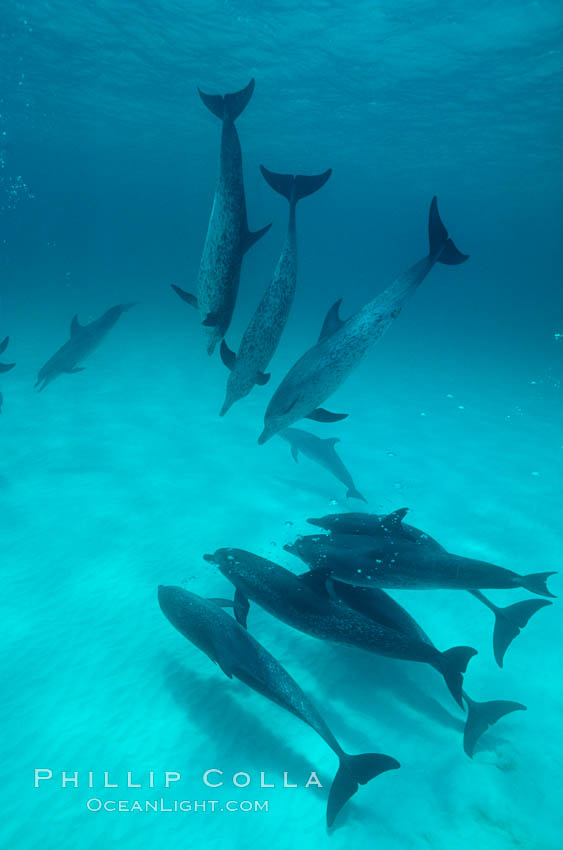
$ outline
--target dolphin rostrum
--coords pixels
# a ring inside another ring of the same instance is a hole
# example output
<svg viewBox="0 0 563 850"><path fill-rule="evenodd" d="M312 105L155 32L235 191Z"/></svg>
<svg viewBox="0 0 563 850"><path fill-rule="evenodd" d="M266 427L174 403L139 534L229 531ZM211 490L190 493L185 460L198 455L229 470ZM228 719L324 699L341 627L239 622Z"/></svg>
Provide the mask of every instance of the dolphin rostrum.
<svg viewBox="0 0 563 850"><path fill-rule="evenodd" d="M291 455L297 463L300 452L326 469L347 488L347 497L367 501L356 488L351 475L336 452L335 445L340 442L339 438L326 438L322 439L311 433L297 428L286 428L279 432L279 436L288 442L291 448Z"/></svg>
<svg viewBox="0 0 563 850"><path fill-rule="evenodd" d="M344 322L339 316L340 300L335 303L326 316L318 342L295 363L276 390L266 410L263 431L258 441L261 445L279 431L304 417L323 422L330 422L345 418L346 414L335 414L319 407L343 382L361 360L367 351L385 332L421 283L436 263L455 265L464 262L468 257L457 250L439 216L435 196L430 206L429 221L429 254L400 276L384 291Z"/></svg>
<svg viewBox="0 0 563 850"><path fill-rule="evenodd" d="M248 394L255 384L264 385L271 377L265 371L277 348L287 321L296 289L297 273L296 205L299 200L315 192L323 186L331 175L331 169L319 175L312 176L277 174L261 166L262 174L270 186L289 200L289 219L286 237L272 280L265 292L244 334L237 354L230 350L223 338L221 345L221 358L230 371L221 417L234 403Z"/></svg>
<svg viewBox="0 0 563 850"><path fill-rule="evenodd" d="M0 363L0 373L3 373L9 371L15 367L15 363ZM4 353L9 343L9 337L5 337L3 341L0 344L0 354ZM1 391L0 394L0 413L2 409L3 397Z"/></svg>
<svg viewBox="0 0 563 850"><path fill-rule="evenodd" d="M114 326L122 314L133 307L135 303L129 303L112 307L99 318L86 325L80 325L76 314L72 319L70 331L70 338L44 365L39 371L35 386L41 391L58 376L64 373L77 373L83 371L83 367L77 365L88 357L98 346L106 335Z"/></svg>
<svg viewBox="0 0 563 850"><path fill-rule="evenodd" d="M395 759L384 754L372 753L353 756L344 752L316 708L299 686L275 658L238 623L212 600L207 600L180 587L159 586L158 599L162 612L177 630L216 663L229 678L233 676L300 719L318 733L339 758L339 768L330 790L327 807L327 825L331 826L342 807L358 789L358 785L363 785L381 773L401 766Z"/></svg>
<svg viewBox="0 0 563 850"><path fill-rule="evenodd" d="M439 552L444 553L444 549L437 541L421 530L402 521L409 509L403 508L386 515L379 515L363 513L355 513L333 514L318 518L310 518L308 522L325 530L346 535L366 535L370 537L382 537L392 541L393 535L400 535L426 547L432 547ZM552 604L548 599L528 599L503 607L497 606L481 592L475 589L467 591L493 612L495 619L493 638L493 649L496 662L502 668L505 653L512 642L526 625L534 613L543 608Z"/></svg>
<svg viewBox="0 0 563 850"><path fill-rule="evenodd" d="M254 79L243 89L235 93L220 95L211 95L198 90L201 98L206 107L222 121L222 128L219 176L198 275L197 297L174 285L172 287L182 299L191 305L198 308L208 335L208 353L212 354L217 343L222 339L230 324L238 291L243 256L269 229L271 224L256 232L249 232L243 178L241 149L235 121L248 104L254 89Z"/></svg>
<svg viewBox="0 0 563 850"><path fill-rule="evenodd" d="M231 581L236 589L234 605L235 614L241 625L245 625L250 598L270 613L294 628L318 638L358 648L371 653L408 661L427 663L440 673L454 699L461 706L463 676L470 658L477 653L472 647L460 646L441 652L416 636L408 635L354 612L347 605L331 600L326 593L324 581L315 582L315 575L298 576L279 565L245 550L225 548L203 557L210 563L216 564L225 577Z"/></svg>
<svg viewBox="0 0 563 850"><path fill-rule="evenodd" d="M421 640L431 647L433 643L423 629L405 609L390 596L381 589L358 587L338 582L330 582L330 591L339 601L343 602L359 613L415 639ZM514 701L498 700L479 702L472 699L463 689L462 696L467 708L467 718L464 728L463 745L465 753L472 759L477 741L485 731L502 717L517 710L526 710L526 706Z"/></svg>
<svg viewBox="0 0 563 850"><path fill-rule="evenodd" d="M546 580L553 572L522 575L488 562L452 554L443 549L427 543L424 537L415 542L399 533L377 537L349 534L333 533L329 535L309 535L298 538L294 544L287 544L284 549L298 556L312 569L319 569L328 576L356 586L413 589L447 588L468 590L513 588L522 587L541 596L553 597L546 585Z"/></svg>

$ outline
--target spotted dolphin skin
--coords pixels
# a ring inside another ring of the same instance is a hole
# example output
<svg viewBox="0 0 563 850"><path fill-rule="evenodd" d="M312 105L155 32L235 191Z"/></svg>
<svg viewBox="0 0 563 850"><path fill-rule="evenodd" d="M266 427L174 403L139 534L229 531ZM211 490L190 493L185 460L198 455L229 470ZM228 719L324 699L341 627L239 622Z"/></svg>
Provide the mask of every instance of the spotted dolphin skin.
<svg viewBox="0 0 563 850"><path fill-rule="evenodd" d="M367 351L385 332L421 283L436 263L455 265L463 262L469 258L457 250L439 216L436 198L432 199L429 216L429 254L396 279L389 287L345 322L339 318L340 300L328 311L318 342L301 357L290 370L274 394L267 408L264 420L264 429L257 442L263 444L281 430L304 418L327 422L345 418L346 414L333 414L319 407L344 381L361 360Z"/></svg>
<svg viewBox="0 0 563 850"><path fill-rule="evenodd" d="M477 651L469 646L456 646L442 653L414 634L407 635L403 632L352 610L346 605L330 599L326 591L325 582L310 574L298 576L277 564L245 550L224 547L211 555L204 555L205 560L218 566L221 572L236 588L234 604L235 615L241 624L245 624L250 599L290 626L317 638L355 647L374 654L402 660L429 664L441 674L453 698L461 707L463 675L470 659Z"/></svg>
<svg viewBox="0 0 563 850"><path fill-rule="evenodd" d="M243 89L235 93L220 95L210 95L199 90L200 97L207 108L222 121L222 128L219 176L198 275L197 296L175 286L172 287L182 299L199 310L208 338L207 353L212 354L217 344L224 336L230 324L238 291L243 256L269 229L271 224L256 232L249 232L243 178L241 149L235 121L248 104L254 89L254 79Z"/></svg>
<svg viewBox="0 0 563 850"><path fill-rule="evenodd" d="M108 332L113 328L123 313L136 306L132 303L113 306L99 318L86 325L80 325L77 315L72 319L70 331L70 338L45 364L39 371L35 387L41 391L56 378L62 374L67 373L73 374L83 371L83 367L79 366L99 345Z"/></svg>
<svg viewBox="0 0 563 850"><path fill-rule="evenodd" d="M365 502L367 501L361 493L356 488L352 477L336 451L335 445L340 442L339 438L326 438L322 439L313 434L302 429L294 428L288 428L280 431L279 436L289 443L293 459L297 462L300 452L326 469L347 488L346 497L355 498Z"/></svg>
<svg viewBox="0 0 563 850"><path fill-rule="evenodd" d="M282 251L271 282L264 294L243 336L237 356L229 348L223 338L221 345L221 355L223 361L231 373L228 380L225 399L220 416L224 415L235 402L248 394L256 384L263 385L269 380L270 375L265 371L277 348L287 321L296 289L297 273L296 205L299 200L317 191L325 184L331 174L331 170L315 176L289 175L272 172L261 166L262 174L270 186L277 192L287 198L289 205L289 217L288 228Z"/></svg>
<svg viewBox="0 0 563 850"><path fill-rule="evenodd" d="M9 371L15 367L15 363L0 363L0 373L3 373ZM0 344L0 354L3 354L7 347L9 343L9 337L5 337L3 341ZM2 409L3 399L1 391L0 394L0 413Z"/></svg>
<svg viewBox="0 0 563 850"><path fill-rule="evenodd" d="M401 766L395 759L383 754L371 753L353 756L344 752L316 708L299 686L275 658L240 625L212 600L207 600L180 587L159 586L158 599L163 614L179 632L214 661L229 678L233 676L300 719L318 733L339 758L339 768L329 792L327 811L327 826L331 826L342 807L358 789L379 774Z"/></svg>

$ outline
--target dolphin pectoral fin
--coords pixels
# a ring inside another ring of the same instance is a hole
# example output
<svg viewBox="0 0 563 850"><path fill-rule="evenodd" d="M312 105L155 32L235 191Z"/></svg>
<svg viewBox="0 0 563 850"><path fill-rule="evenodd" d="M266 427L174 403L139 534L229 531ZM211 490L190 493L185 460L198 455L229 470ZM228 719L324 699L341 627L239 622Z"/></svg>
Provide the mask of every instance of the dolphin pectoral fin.
<svg viewBox="0 0 563 850"><path fill-rule="evenodd" d="M348 414L341 414L333 413L322 408L318 408L304 417L318 422L329 423L339 421L348 417Z"/></svg>
<svg viewBox="0 0 563 850"><path fill-rule="evenodd" d="M259 371L258 370L256 379L256 384L262 386L266 384L267 384L270 379L271 375L270 373L263 373Z"/></svg>
<svg viewBox="0 0 563 850"><path fill-rule="evenodd" d="M191 306L197 309L198 307L198 302L196 296L188 292L173 284L171 284L171 288L177 293L180 298Z"/></svg>
<svg viewBox="0 0 563 850"><path fill-rule="evenodd" d="M242 248L245 253L268 232L271 227L271 223L263 228L255 232L248 231L244 240Z"/></svg>
<svg viewBox="0 0 563 850"><path fill-rule="evenodd" d="M349 799L357 792L359 785L364 785L380 774L389 770L397 769L401 766L397 760L384 754L370 753L353 756L343 753L340 758L340 766L330 789L327 807L327 826L331 827L338 813Z"/></svg>
<svg viewBox="0 0 563 850"><path fill-rule="evenodd" d="M8 345L9 341L9 336L7 336L0 344L0 354L2 354L6 349Z"/></svg>
<svg viewBox="0 0 563 850"><path fill-rule="evenodd" d="M16 364L15 363L11 363L7 364L0 363L0 373L3 373L9 371L14 368Z"/></svg>
<svg viewBox="0 0 563 850"><path fill-rule="evenodd" d="M69 374L73 374L78 373L84 371L86 367L75 367L64 371L66 371Z"/></svg>
<svg viewBox="0 0 563 850"><path fill-rule="evenodd" d="M203 321L202 324L207 327L214 327L218 325L218 315L213 312L209 312Z"/></svg>
<svg viewBox="0 0 563 850"><path fill-rule="evenodd" d="M448 238L448 232L441 219L438 211L436 195L434 196L431 203L429 214L428 228L429 232L429 254L438 262L449 265L456 265L465 262L469 257L469 255L462 254L456 247L451 239Z"/></svg>
<svg viewBox="0 0 563 850"><path fill-rule="evenodd" d="M225 608L230 607L234 607L234 601L229 599L216 597L207 598L207 601L215 604L221 607Z"/></svg>
<svg viewBox="0 0 563 850"><path fill-rule="evenodd" d="M298 463L298 458L299 454L297 446L293 445L291 445L291 455L295 462Z"/></svg>
<svg viewBox="0 0 563 850"><path fill-rule="evenodd" d="M79 322L77 314L73 316L71 323L70 332L70 337L72 338L78 334L83 329Z"/></svg>
<svg viewBox="0 0 563 850"><path fill-rule="evenodd" d="M248 599L244 594L244 593L237 588L234 598L234 612L236 620L243 628L247 629L247 620L250 604Z"/></svg>
<svg viewBox="0 0 563 850"><path fill-rule="evenodd" d="M464 730L463 747L466 754L471 758L473 757L475 745L482 734L502 717L517 710L527 710L523 704L511 701L499 700L483 702L477 702L469 698L464 692L463 697L467 706L467 718Z"/></svg>
<svg viewBox="0 0 563 850"><path fill-rule="evenodd" d="M236 360L236 356L234 352L230 349L224 339L221 339L220 352L221 359L224 365L231 371L235 368Z"/></svg>
<svg viewBox="0 0 563 850"><path fill-rule="evenodd" d="M341 328L346 323L339 317L339 310L342 300L343 299L338 299L329 310L325 318L319 337L318 342L322 342Z"/></svg>

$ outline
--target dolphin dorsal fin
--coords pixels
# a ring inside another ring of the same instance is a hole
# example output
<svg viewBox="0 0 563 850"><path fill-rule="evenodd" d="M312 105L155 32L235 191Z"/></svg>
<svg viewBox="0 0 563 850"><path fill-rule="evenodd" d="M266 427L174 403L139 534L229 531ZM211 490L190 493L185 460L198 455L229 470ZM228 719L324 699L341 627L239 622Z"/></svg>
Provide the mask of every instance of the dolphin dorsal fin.
<svg viewBox="0 0 563 850"><path fill-rule="evenodd" d="M386 526L391 528L400 526L404 518L410 509L407 508L401 508L389 514L384 517L381 523L384 527Z"/></svg>
<svg viewBox="0 0 563 850"><path fill-rule="evenodd" d="M70 334L71 338L73 337L83 329L79 322L77 314L75 315L71 321Z"/></svg>
<svg viewBox="0 0 563 850"><path fill-rule="evenodd" d="M342 298L335 302L329 310L325 318L321 331L318 342L322 342L333 334L342 327L346 323L339 317L339 310L342 300Z"/></svg>

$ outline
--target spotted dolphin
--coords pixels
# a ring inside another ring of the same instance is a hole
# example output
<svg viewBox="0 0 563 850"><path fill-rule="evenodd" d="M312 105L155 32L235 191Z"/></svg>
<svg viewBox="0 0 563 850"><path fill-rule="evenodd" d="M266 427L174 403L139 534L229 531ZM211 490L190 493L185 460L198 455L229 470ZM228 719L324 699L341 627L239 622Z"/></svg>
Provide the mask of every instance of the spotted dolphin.
<svg viewBox="0 0 563 850"><path fill-rule="evenodd" d="M436 197L431 202L429 217L429 254L401 275L384 291L345 321L341 320L339 313L340 300L335 303L326 316L318 342L295 363L276 390L267 408L264 419L264 429L257 442L263 444L281 430L304 418L325 422L330 422L345 418L346 414L333 414L320 406L344 381L365 355L367 351L385 332L421 283L437 262L456 266L469 258L457 250L439 216Z"/></svg>
<svg viewBox="0 0 563 850"><path fill-rule="evenodd" d="M274 657L237 622L212 600L207 600L180 587L159 586L158 599L162 612L177 630L216 663L229 679L233 676L300 719L318 733L339 758L339 768L330 790L327 807L327 826L331 826L342 807L358 788L380 774L400 766L394 758L378 753L370 753L353 756L345 753L314 705L296 682Z"/></svg>
<svg viewBox="0 0 563 850"><path fill-rule="evenodd" d="M15 363L0 363L0 373L4 373L14 368ZM3 341L0 344L0 354L4 353L9 343L9 337L5 337ZM3 399L1 391L0 394L0 413L2 409Z"/></svg>
<svg viewBox="0 0 563 850"><path fill-rule="evenodd" d="M72 319L70 331L70 339L40 368L35 386L41 391L56 378L64 373L77 373L83 371L84 367L79 366L99 345L108 332L113 328L123 313L135 306L132 302L115 306L106 311L101 317L84 326L80 324L76 315Z"/></svg>
<svg viewBox="0 0 563 850"><path fill-rule="evenodd" d="M234 602L235 616L245 626L250 599L287 624L314 637L358 648L377 655L429 664L441 674L453 698L461 705L461 692L464 672L470 659L477 651L471 647L460 646L441 652L414 636L408 636L386 625L364 617L347 606L330 599L326 593L324 580L317 583L315 575L307 574L299 577L276 563L244 550L224 547L211 555L204 555L205 560L218 566L223 575L237 588Z"/></svg>
<svg viewBox="0 0 563 850"><path fill-rule="evenodd" d="M208 338L207 353L212 354L216 345L224 336L230 324L238 292L243 255L269 230L271 224L256 232L249 232L244 188L241 149L235 122L247 105L252 95L255 83L253 78L244 89L235 93L220 95L211 95L198 90L203 103L222 123L219 176L198 275L197 296L174 285L172 287L182 299L199 310Z"/></svg>
<svg viewBox="0 0 563 850"><path fill-rule="evenodd" d="M277 348L287 321L295 293L297 278L297 254L296 205L299 200L317 191L325 184L331 174L330 169L317 176L289 175L272 172L261 166L262 174L270 186L289 200L289 222L284 244L271 282L265 292L244 334L237 354L230 350L224 338L221 343L221 358L230 371L224 404L219 415L223 416L234 403L248 394L255 384L264 385L271 377L265 371Z"/></svg>
<svg viewBox="0 0 563 850"><path fill-rule="evenodd" d="M369 537L379 537L392 541L394 535L404 536L416 543L443 553L445 549L437 541L425 532L403 521L408 512L408 508L402 508L386 515L381 515L362 513L353 513L331 514L318 518L309 518L308 522L325 530L339 534L365 535ZM495 618L493 636L493 650L495 659L499 667L503 667L505 653L510 645L536 612L552 604L548 599L528 599L502 607L495 604L479 590L470 588L469 593L491 610Z"/></svg>
<svg viewBox="0 0 563 850"><path fill-rule="evenodd" d="M336 452L335 445L340 442L339 438L320 438L313 434L302 429L294 428L286 428L279 432L279 436L288 442L291 448L291 455L297 463L300 452L326 469L347 488L347 497L367 501L357 489L350 473Z"/></svg>
<svg viewBox="0 0 563 850"><path fill-rule="evenodd" d="M422 628L403 607L384 591L378 588L368 588L358 587L338 582L331 582L330 592L337 599L364 616L406 635L424 642L429 646L434 646L433 642ZM472 699L464 689L461 694L467 708L467 719L464 727L463 746L465 753L472 759L477 741L486 730L504 716L518 710L526 710L526 706L514 701L496 700L482 702Z"/></svg>

